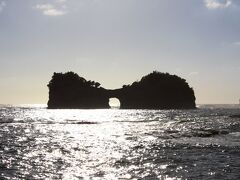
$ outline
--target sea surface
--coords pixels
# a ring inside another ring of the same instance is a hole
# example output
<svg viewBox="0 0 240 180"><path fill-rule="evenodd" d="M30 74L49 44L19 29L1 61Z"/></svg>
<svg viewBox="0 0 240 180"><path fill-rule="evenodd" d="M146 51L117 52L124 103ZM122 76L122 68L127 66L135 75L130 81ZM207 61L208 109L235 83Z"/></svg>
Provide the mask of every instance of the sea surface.
<svg viewBox="0 0 240 180"><path fill-rule="evenodd" d="M208 179L240 179L240 115L240 107L236 105L221 106L213 105L200 106L195 110L121 110L117 109L83 110L49 110L41 106L20 105L22 106L0 105L0 179L102 179Z"/></svg>

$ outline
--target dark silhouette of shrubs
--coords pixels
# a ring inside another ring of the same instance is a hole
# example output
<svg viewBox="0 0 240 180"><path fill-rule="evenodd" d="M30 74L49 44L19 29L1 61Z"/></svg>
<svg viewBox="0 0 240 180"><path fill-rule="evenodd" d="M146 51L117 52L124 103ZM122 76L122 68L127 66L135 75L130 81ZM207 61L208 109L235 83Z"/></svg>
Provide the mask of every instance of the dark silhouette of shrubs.
<svg viewBox="0 0 240 180"><path fill-rule="evenodd" d="M108 102L110 97L115 97L119 99L121 104L121 109L191 109L196 107L195 102L195 97L193 89L189 87L188 83L183 79L175 75L171 75L167 73L162 73L155 71L145 76L139 81L134 82L130 85L123 85L122 89L109 90L102 88L98 82L91 81L87 81L83 78L72 72L62 73L54 73L52 79L48 84L49 90L49 95L48 108L109 108Z"/></svg>

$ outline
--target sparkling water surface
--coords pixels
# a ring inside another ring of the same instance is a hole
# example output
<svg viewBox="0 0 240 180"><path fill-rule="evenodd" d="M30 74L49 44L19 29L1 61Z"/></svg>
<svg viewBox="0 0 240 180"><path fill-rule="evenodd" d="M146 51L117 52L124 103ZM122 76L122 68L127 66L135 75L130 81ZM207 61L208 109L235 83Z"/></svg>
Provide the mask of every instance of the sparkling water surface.
<svg viewBox="0 0 240 180"><path fill-rule="evenodd" d="M49 110L44 107L28 106L19 106L1 105L0 110L0 179L240 179L240 117L232 115L240 115L240 109L236 107L223 108L212 106L207 106L194 110L120 110L116 109L86 110Z"/></svg>

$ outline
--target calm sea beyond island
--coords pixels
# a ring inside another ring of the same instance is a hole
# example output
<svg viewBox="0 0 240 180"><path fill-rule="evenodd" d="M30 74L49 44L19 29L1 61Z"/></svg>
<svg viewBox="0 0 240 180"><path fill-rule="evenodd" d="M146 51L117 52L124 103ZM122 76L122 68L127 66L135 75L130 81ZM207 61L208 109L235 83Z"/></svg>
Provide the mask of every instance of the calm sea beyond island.
<svg viewBox="0 0 240 180"><path fill-rule="evenodd" d="M19 106L9 105L1 105L0 110L0 179L174 179L240 179L240 107L236 105L199 105L197 109L191 110L124 110L115 108L109 109L93 109L81 110L57 109L53 110L43 106L23 105Z"/></svg>

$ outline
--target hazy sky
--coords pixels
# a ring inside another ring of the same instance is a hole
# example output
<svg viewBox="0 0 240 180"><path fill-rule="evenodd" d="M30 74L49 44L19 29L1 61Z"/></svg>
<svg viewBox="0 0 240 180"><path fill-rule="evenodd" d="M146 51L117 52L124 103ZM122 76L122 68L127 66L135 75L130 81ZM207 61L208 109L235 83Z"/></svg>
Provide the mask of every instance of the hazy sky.
<svg viewBox="0 0 240 180"><path fill-rule="evenodd" d="M98 81L106 88L118 88L125 84L131 83L154 70L176 74L186 79L194 89L198 103L238 103L240 95L240 0L235 0L0 0L0 104L7 103L47 103L48 97L47 84L54 72L74 71L87 79Z"/></svg>

